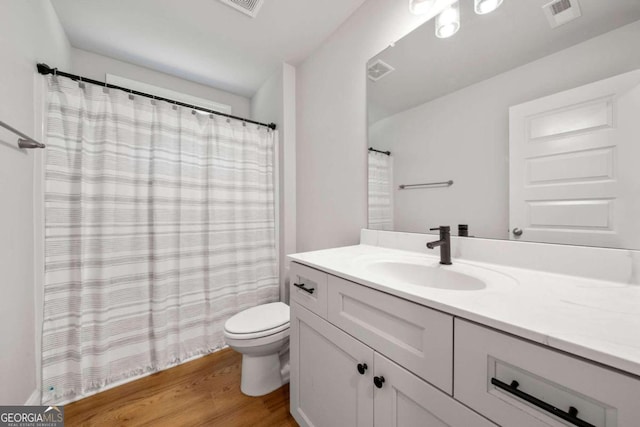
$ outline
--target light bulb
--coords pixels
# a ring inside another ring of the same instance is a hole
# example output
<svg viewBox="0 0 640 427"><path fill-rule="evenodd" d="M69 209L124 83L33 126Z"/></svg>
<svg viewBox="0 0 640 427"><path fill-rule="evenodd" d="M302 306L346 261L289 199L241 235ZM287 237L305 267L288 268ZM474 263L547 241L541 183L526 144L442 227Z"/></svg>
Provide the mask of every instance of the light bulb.
<svg viewBox="0 0 640 427"><path fill-rule="evenodd" d="M459 3L456 2L439 14L436 19L435 24L435 33L438 38L445 38L453 36L460 28L460 14Z"/></svg>
<svg viewBox="0 0 640 427"><path fill-rule="evenodd" d="M503 0L474 0L474 7L476 14L480 15L485 14L492 12L498 8L502 4Z"/></svg>
<svg viewBox="0 0 640 427"><path fill-rule="evenodd" d="M409 6L411 14L419 15L428 13L433 7L436 0L409 0Z"/></svg>

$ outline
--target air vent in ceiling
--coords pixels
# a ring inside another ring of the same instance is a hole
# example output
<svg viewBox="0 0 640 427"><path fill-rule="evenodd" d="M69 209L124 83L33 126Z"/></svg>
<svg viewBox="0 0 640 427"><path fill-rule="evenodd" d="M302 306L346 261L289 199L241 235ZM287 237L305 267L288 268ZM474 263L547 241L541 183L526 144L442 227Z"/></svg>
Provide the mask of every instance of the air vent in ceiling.
<svg viewBox="0 0 640 427"><path fill-rule="evenodd" d="M255 17L259 11L264 1L265 0L219 0L223 3L231 7L252 17Z"/></svg>
<svg viewBox="0 0 640 427"><path fill-rule="evenodd" d="M378 59L378 60L368 66L367 73L369 79L373 81L377 81L388 74L395 70L393 67L383 61Z"/></svg>
<svg viewBox="0 0 640 427"><path fill-rule="evenodd" d="M552 28L555 28L565 24L581 16L581 12L578 0L555 0L543 6L543 10Z"/></svg>

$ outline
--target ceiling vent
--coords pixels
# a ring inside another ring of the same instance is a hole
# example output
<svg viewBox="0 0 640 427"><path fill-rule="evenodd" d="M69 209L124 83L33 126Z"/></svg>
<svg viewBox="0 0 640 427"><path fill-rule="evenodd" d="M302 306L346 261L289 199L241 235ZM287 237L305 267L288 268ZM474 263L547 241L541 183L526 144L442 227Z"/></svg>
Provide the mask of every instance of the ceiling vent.
<svg viewBox="0 0 640 427"><path fill-rule="evenodd" d="M219 0L223 3L231 7L252 17L255 17L259 11L264 1L265 0Z"/></svg>
<svg viewBox="0 0 640 427"><path fill-rule="evenodd" d="M543 10L552 28L555 28L565 24L581 16L581 12L578 0L555 0L543 6Z"/></svg>
<svg viewBox="0 0 640 427"><path fill-rule="evenodd" d="M392 66L379 59L367 67L367 74L369 79L373 81L377 81L395 70Z"/></svg>

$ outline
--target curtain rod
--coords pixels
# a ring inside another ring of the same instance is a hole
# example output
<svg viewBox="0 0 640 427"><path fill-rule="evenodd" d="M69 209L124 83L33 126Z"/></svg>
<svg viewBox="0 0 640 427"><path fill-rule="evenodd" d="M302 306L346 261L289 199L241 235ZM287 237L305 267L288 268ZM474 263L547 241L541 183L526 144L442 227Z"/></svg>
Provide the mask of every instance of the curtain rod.
<svg viewBox="0 0 640 427"><path fill-rule="evenodd" d="M375 152L383 154L390 156L391 154L391 152L389 151L382 151L369 147L368 150L369 151Z"/></svg>
<svg viewBox="0 0 640 427"><path fill-rule="evenodd" d="M151 98L156 100L165 101L180 106L193 109L234 119L249 123L267 127L273 130L276 130L276 123L270 123L268 124L240 117L208 109L174 100L153 95L123 87L69 73L60 71L56 68L52 68L46 64L42 63L37 63L37 69L40 74L45 75L51 74L65 77L85 83L89 83L109 88L121 90L136 95Z"/></svg>

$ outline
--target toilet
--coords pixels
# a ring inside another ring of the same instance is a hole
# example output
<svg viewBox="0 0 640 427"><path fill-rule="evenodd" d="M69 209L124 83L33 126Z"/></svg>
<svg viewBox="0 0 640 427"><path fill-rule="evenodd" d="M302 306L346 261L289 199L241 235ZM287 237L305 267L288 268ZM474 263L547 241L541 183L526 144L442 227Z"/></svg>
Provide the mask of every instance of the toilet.
<svg viewBox="0 0 640 427"><path fill-rule="evenodd" d="M274 302L253 307L238 313L226 321L224 329L225 340L229 347L242 354L241 391L248 396L260 396L271 392L289 382L289 326L290 314L288 305L281 302Z"/></svg>

